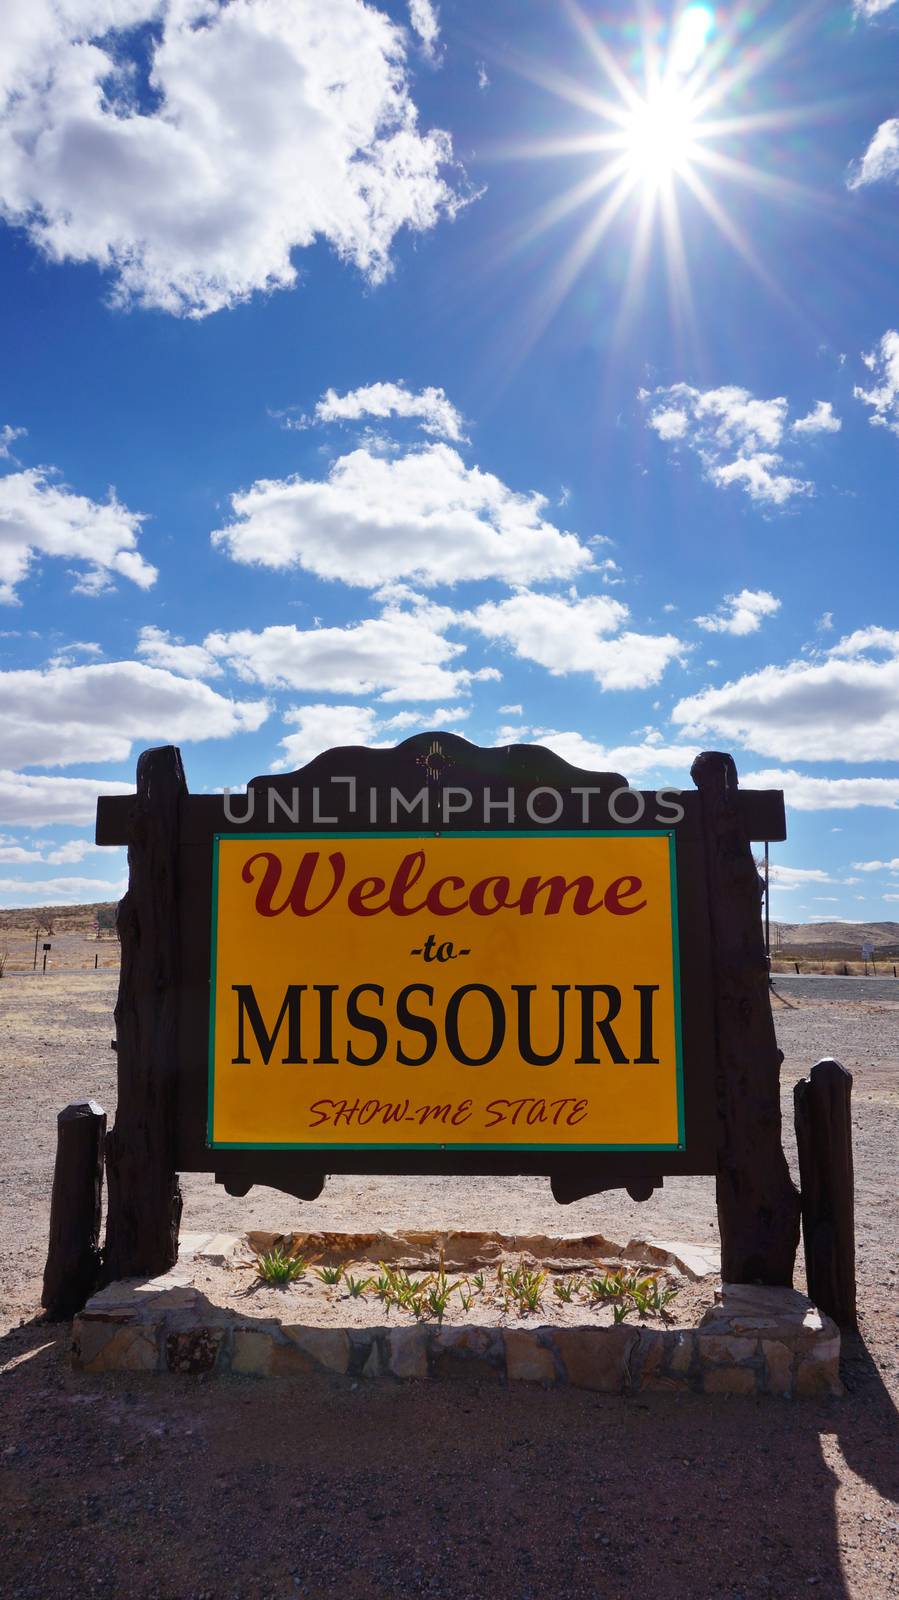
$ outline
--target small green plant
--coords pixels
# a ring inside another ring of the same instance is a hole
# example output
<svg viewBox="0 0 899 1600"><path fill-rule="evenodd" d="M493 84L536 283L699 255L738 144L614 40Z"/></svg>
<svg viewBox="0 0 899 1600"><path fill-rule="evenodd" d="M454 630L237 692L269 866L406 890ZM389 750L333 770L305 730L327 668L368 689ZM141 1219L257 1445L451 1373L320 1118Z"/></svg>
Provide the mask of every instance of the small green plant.
<svg viewBox="0 0 899 1600"><path fill-rule="evenodd" d="M355 1298L359 1298L363 1296L372 1283L371 1278L356 1278L347 1272L344 1276L344 1283L351 1297Z"/></svg>
<svg viewBox="0 0 899 1600"><path fill-rule="evenodd" d="M322 1283L332 1286L338 1284L341 1278L343 1270L342 1265L330 1266L325 1265L317 1269L317 1275Z"/></svg>
<svg viewBox="0 0 899 1600"><path fill-rule="evenodd" d="M373 1283L376 1296L387 1306L394 1302L395 1296L392 1275L382 1269Z"/></svg>
<svg viewBox="0 0 899 1600"><path fill-rule="evenodd" d="M256 1258L256 1269L259 1280L270 1285L285 1286L305 1276L308 1264L306 1260L299 1256L293 1257L277 1245L272 1250L258 1254Z"/></svg>
<svg viewBox="0 0 899 1600"><path fill-rule="evenodd" d="M664 1284L661 1279L653 1279L644 1297L645 1310L647 1314L657 1314L665 1318L668 1307L677 1296L678 1292L677 1287ZM643 1306L637 1308L643 1310Z"/></svg>
<svg viewBox="0 0 899 1600"><path fill-rule="evenodd" d="M526 1269L522 1263L517 1285L516 1294L521 1314L526 1314L539 1308L543 1291L547 1276L546 1272Z"/></svg>
<svg viewBox="0 0 899 1600"><path fill-rule="evenodd" d="M429 1280L413 1280L405 1269L388 1270L394 1301L399 1308L419 1318L424 1315L423 1297L425 1285Z"/></svg>
<svg viewBox="0 0 899 1600"><path fill-rule="evenodd" d="M619 1273L603 1273L589 1279L587 1283L587 1292L591 1303L614 1301L620 1299L625 1292L623 1275Z"/></svg>
<svg viewBox="0 0 899 1600"><path fill-rule="evenodd" d="M428 1311L441 1322L452 1295L460 1288L460 1281L451 1282L446 1276L444 1252L441 1248L437 1273L422 1285L424 1293L424 1303Z"/></svg>
<svg viewBox="0 0 899 1600"><path fill-rule="evenodd" d="M437 1317L441 1322L455 1286L437 1282L435 1279L428 1288L425 1297L425 1304L428 1311Z"/></svg>

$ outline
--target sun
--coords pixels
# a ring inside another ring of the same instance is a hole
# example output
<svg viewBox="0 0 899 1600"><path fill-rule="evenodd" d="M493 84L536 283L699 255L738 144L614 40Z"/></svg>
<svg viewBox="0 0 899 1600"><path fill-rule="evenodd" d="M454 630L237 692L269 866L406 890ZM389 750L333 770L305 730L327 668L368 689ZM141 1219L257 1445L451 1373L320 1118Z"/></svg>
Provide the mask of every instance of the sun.
<svg viewBox="0 0 899 1600"><path fill-rule="evenodd" d="M684 177L699 152L702 135L701 124L696 116L690 93L681 84L662 82L628 114L621 135L623 165L628 176L651 187L659 187L675 176Z"/></svg>
<svg viewBox="0 0 899 1600"><path fill-rule="evenodd" d="M779 171L776 163L752 164L744 154L747 142L757 134L771 135L820 118L823 108L767 105L766 72L793 47L799 23L795 19L769 31L759 46L746 40L751 13L731 8L722 21L711 5L669 0L668 17L639 3L624 60L610 49L608 26L583 12L577 0L561 0L582 50L583 72L576 77L532 58L517 58L518 73L578 111L583 118L581 131L506 146L511 159L577 157L583 170L579 179L521 222L494 260L500 267L512 255L531 250L545 259L544 235L578 211L584 219L541 281L528 312L527 331L516 345L516 360L534 343L598 251L613 224L621 239L620 219L633 219L617 314L620 326L635 312L653 255L659 252L666 267L672 309L681 324L697 332L698 326L682 209L703 215L775 296L783 293L769 264L761 259L751 236L741 224L736 186L754 189L772 200L807 206L827 201ZM756 108L746 110L750 87ZM727 196L717 191L726 182Z"/></svg>

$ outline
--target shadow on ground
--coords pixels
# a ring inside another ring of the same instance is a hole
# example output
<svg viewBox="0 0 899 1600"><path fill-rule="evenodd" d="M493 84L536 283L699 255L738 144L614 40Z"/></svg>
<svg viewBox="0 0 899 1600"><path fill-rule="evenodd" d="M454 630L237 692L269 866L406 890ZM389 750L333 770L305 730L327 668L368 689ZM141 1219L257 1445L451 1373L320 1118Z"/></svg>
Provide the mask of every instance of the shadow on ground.
<svg viewBox="0 0 899 1600"><path fill-rule="evenodd" d="M3 1432L0 1486L3 1592L11 1597L158 1596L173 1600L306 1596L308 1600L395 1600L420 1594L455 1600L575 1600L650 1594L654 1600L784 1600L890 1596L895 1582L897 1541L888 1526L899 1489L899 1429L895 1410L861 1339L847 1345L845 1400L794 1402L655 1395L631 1398L468 1380L435 1384L353 1381L342 1378L269 1379L78 1376L68 1364L69 1325L35 1321L0 1339Z"/></svg>

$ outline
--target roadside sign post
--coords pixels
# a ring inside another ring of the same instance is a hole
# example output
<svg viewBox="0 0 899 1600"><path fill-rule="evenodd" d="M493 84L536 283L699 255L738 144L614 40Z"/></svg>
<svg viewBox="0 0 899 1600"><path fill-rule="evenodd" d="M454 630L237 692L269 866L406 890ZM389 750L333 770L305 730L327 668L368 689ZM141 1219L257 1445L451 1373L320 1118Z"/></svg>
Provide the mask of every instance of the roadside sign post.
<svg viewBox="0 0 899 1600"><path fill-rule="evenodd" d="M136 795L99 799L97 843L129 845L129 887L118 914L122 961L117 1007L118 1112L106 1145L109 1190L106 1269L110 1277L163 1272L175 1262L181 1210L179 1171L211 1171L232 1195L264 1183L311 1201L331 1173L519 1174L546 1177L561 1204L620 1186L644 1199L670 1174L715 1174L725 1280L790 1284L799 1232L799 1208L780 1140L779 1070L752 842L786 837L782 793L740 791L732 758L706 752L693 765L694 790L634 791L620 774L583 771L540 747L479 748L452 734L413 736L394 750L330 749L299 772L253 779L243 795L189 795L178 750L149 750L139 758Z"/></svg>

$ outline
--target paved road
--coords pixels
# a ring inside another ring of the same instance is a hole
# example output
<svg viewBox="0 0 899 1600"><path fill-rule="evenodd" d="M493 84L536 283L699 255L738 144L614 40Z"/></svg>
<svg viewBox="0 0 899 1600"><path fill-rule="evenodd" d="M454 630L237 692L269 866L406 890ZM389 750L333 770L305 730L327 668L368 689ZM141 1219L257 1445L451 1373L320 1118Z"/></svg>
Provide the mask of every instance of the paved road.
<svg viewBox="0 0 899 1600"><path fill-rule="evenodd" d="M858 1000L899 1001L899 980L892 977L843 977L832 975L789 974L777 973L773 975L775 990L786 996L835 1000Z"/></svg>

